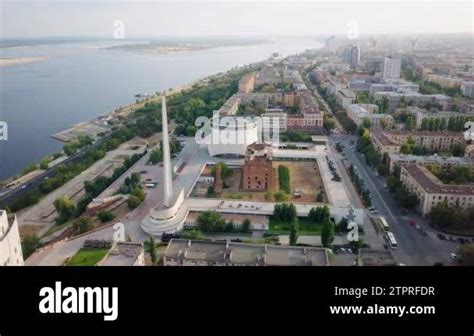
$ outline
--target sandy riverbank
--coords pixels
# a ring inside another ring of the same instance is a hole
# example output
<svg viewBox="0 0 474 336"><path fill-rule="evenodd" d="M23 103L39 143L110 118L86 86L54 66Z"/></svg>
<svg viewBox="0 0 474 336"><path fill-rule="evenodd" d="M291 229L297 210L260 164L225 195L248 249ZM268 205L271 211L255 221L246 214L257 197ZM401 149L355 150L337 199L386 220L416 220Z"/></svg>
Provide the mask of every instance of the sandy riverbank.
<svg viewBox="0 0 474 336"><path fill-rule="evenodd" d="M39 62L43 61L47 59L46 57L19 57L17 58L0 58L0 67L5 67L17 65Z"/></svg>

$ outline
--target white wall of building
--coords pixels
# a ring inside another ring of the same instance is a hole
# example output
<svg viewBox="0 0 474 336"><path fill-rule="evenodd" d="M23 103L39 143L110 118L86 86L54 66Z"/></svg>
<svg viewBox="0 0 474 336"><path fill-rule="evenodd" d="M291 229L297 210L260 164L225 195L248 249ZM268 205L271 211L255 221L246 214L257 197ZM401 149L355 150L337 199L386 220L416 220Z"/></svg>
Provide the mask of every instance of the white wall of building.
<svg viewBox="0 0 474 336"><path fill-rule="evenodd" d="M8 221L7 212L3 210L0 210L0 266L23 266L24 264L23 256L21 246L21 242L19 233L18 224L16 217L14 218L13 222Z"/></svg>
<svg viewBox="0 0 474 336"><path fill-rule="evenodd" d="M392 78L396 79L400 78L401 64L401 59L384 58L384 60L382 66L382 78Z"/></svg>

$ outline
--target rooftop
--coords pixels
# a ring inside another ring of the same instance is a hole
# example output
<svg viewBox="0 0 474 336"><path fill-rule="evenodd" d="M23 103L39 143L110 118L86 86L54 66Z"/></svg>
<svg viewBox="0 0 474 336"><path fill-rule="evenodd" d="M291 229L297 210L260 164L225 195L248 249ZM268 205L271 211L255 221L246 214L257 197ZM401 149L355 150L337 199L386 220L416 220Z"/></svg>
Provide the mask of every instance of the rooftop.
<svg viewBox="0 0 474 336"><path fill-rule="evenodd" d="M138 243L122 242L118 242L104 259L101 265L104 266L133 266L140 254L143 253L143 248L142 244Z"/></svg>
<svg viewBox="0 0 474 336"><path fill-rule="evenodd" d="M410 165L408 166L402 167L402 171L405 170L412 178L416 180L419 185L428 193L445 194L468 195L474 195L474 185L457 185L445 184L443 183L425 167L418 165Z"/></svg>
<svg viewBox="0 0 474 336"><path fill-rule="evenodd" d="M388 250L375 250L371 249L361 248L359 251L359 266L396 266L397 263L392 253Z"/></svg>
<svg viewBox="0 0 474 336"><path fill-rule="evenodd" d="M381 143L386 146L390 145L393 146L397 146L398 144L390 139L384 132L380 131L373 131L371 134L371 136Z"/></svg>
<svg viewBox="0 0 474 336"><path fill-rule="evenodd" d="M402 161L425 162L448 163L457 163L461 164L474 165L474 159L470 158L452 156L448 157L440 156L439 155L423 156L407 154L390 154L389 156L391 161Z"/></svg>
<svg viewBox="0 0 474 336"><path fill-rule="evenodd" d="M383 133L388 136L398 136L396 135L404 136L408 135L415 136L422 136L429 137L436 136L457 137L464 138L464 136L462 132L449 131L422 131L394 130L387 130L383 132Z"/></svg>
<svg viewBox="0 0 474 336"><path fill-rule="evenodd" d="M216 263L233 265L276 266L327 266L329 263L326 249L322 248L316 248L285 246L252 244L223 242L201 241L186 240L180 239L172 239L169 244L165 252L165 258L181 259L212 264Z"/></svg>

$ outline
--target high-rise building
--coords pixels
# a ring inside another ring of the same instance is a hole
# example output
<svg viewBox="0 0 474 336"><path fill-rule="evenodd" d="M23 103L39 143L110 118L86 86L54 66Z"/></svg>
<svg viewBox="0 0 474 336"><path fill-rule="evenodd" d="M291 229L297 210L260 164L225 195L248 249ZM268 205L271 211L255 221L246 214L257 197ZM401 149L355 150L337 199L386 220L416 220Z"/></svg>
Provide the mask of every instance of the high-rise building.
<svg viewBox="0 0 474 336"><path fill-rule="evenodd" d="M360 47L353 45L346 47L343 52L342 59L343 57L343 62L348 64L353 68L354 68L359 64L360 60Z"/></svg>
<svg viewBox="0 0 474 336"><path fill-rule="evenodd" d="M6 210L0 210L0 266L24 266L24 261L22 251L17 219L16 220L16 216L8 216Z"/></svg>
<svg viewBox="0 0 474 336"><path fill-rule="evenodd" d="M335 36L333 35L326 39L324 44L324 48L330 51L333 51L335 47Z"/></svg>
<svg viewBox="0 0 474 336"><path fill-rule="evenodd" d="M385 58L384 59L382 66L382 78L387 79L396 79L400 78L401 64L401 59Z"/></svg>

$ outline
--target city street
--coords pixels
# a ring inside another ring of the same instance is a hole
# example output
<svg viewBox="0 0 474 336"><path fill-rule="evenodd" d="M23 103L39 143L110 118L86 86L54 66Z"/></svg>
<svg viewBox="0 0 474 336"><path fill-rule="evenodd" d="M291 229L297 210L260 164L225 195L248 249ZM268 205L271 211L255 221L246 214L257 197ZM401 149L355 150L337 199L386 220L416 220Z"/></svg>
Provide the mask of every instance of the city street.
<svg viewBox="0 0 474 336"><path fill-rule="evenodd" d="M393 251L399 262L409 265L432 265L436 262L441 262L447 265L451 264L450 253L454 252L457 246L455 243L439 240L436 236L436 232L431 229L426 219L421 218L418 214L410 213L406 216L401 214L401 209L391 195L385 186L385 178L381 176L377 176L375 170L370 168L366 163L364 157L356 151L351 150L351 141L356 141L357 137L348 135L333 135L331 138L333 142L341 142L344 146L343 153L346 155L345 164L348 168L352 162L357 168L357 170L364 181L372 196L372 205L379 211L379 215L383 216L387 219L391 230L394 234L398 243L398 249ZM428 235L424 236L412 226L407 223L411 219L413 220L427 231Z"/></svg>

